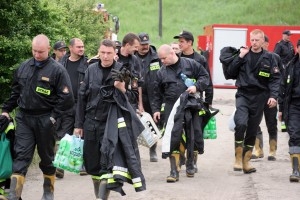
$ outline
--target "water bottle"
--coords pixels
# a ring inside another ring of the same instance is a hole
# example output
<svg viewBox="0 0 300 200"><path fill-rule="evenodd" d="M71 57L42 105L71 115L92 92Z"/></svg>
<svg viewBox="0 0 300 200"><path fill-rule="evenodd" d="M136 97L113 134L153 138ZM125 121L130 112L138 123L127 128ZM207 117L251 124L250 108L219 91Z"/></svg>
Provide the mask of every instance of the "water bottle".
<svg viewBox="0 0 300 200"><path fill-rule="evenodd" d="M182 73L180 74L181 78L184 82L187 87L193 86L194 84L193 80L187 77L185 74Z"/></svg>
<svg viewBox="0 0 300 200"><path fill-rule="evenodd" d="M212 118L211 116L211 118L205 127L203 133L203 138L206 139L215 139L217 138L216 125L216 119L214 115Z"/></svg>

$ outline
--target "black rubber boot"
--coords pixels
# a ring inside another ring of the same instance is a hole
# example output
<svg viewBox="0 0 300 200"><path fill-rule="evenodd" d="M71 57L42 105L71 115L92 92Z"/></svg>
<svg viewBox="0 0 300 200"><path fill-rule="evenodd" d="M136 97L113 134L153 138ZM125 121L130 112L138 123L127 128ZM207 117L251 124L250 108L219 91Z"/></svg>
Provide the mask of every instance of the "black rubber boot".
<svg viewBox="0 0 300 200"><path fill-rule="evenodd" d="M100 181L99 192L99 199L103 200L107 200L109 196L110 192L111 191L107 189L107 180L104 179Z"/></svg>
<svg viewBox="0 0 300 200"><path fill-rule="evenodd" d="M198 151L194 151L194 165L195 173L199 172L198 171L197 163L198 157Z"/></svg>
<svg viewBox="0 0 300 200"><path fill-rule="evenodd" d="M172 154L169 159L170 159L170 165L171 169L170 174L167 178L167 182L174 182L179 181L179 154Z"/></svg>
<svg viewBox="0 0 300 200"><path fill-rule="evenodd" d="M187 155L186 168L186 173L187 177L194 177L195 170L194 167L194 154L190 155L189 151L188 153L187 151Z"/></svg>
<svg viewBox="0 0 300 200"><path fill-rule="evenodd" d="M99 194L100 180L100 176L99 179L93 178L92 179L94 188L94 192L96 199L99 199Z"/></svg>
<svg viewBox="0 0 300 200"><path fill-rule="evenodd" d="M18 174L14 174L11 176L10 191L7 198L9 200L17 200L21 199L21 195L23 187L25 181L25 177L22 175Z"/></svg>
<svg viewBox="0 0 300 200"><path fill-rule="evenodd" d="M300 178L299 167L299 162L300 154L291 154L291 159L293 171L289 178L290 182L299 182Z"/></svg>

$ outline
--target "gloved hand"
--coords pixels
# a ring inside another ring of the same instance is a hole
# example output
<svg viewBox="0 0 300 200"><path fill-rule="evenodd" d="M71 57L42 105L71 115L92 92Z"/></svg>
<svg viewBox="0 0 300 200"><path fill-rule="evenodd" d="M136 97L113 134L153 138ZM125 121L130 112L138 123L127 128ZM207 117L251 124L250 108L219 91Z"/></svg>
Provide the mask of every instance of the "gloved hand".
<svg viewBox="0 0 300 200"><path fill-rule="evenodd" d="M115 81L119 81L123 82L124 79L123 75L120 70L114 69L112 69L111 72L112 79Z"/></svg>

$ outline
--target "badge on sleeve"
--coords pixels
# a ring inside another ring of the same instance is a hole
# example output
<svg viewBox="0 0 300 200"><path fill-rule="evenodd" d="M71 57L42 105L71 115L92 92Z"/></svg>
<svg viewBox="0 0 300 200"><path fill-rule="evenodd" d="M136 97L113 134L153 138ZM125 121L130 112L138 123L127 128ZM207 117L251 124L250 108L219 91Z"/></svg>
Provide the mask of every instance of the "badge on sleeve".
<svg viewBox="0 0 300 200"><path fill-rule="evenodd" d="M278 68L277 66L273 68L274 73L279 73L280 69L279 71L279 66Z"/></svg>

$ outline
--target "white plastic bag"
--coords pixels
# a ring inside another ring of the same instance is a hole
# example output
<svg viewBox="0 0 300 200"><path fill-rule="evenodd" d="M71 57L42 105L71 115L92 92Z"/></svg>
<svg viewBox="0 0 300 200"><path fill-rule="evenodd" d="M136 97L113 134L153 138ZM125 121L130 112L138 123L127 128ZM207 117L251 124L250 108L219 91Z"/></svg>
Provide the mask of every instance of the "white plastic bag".
<svg viewBox="0 0 300 200"><path fill-rule="evenodd" d="M235 125L236 127L234 119L236 109L235 108L231 115L228 122L228 127L230 131L235 132Z"/></svg>

